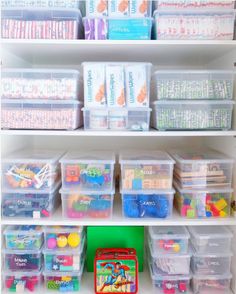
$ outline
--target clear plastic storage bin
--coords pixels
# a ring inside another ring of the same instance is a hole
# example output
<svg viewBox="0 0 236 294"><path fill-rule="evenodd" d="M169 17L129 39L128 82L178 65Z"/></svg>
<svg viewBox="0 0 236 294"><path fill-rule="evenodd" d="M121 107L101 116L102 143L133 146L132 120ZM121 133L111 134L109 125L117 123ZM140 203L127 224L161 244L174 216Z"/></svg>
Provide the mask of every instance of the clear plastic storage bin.
<svg viewBox="0 0 236 294"><path fill-rule="evenodd" d="M149 264L150 272L154 290L154 293L158 294L162 294L172 293L176 294L185 293L191 293L190 290L190 285L191 275L170 275L158 274L154 273L152 266L152 264Z"/></svg>
<svg viewBox="0 0 236 294"><path fill-rule="evenodd" d="M122 191L122 202L123 216L131 218L163 218L163 219L172 217L173 209L173 202L174 190L155 190L143 191L145 190L137 191L132 191L126 190L128 191Z"/></svg>
<svg viewBox="0 0 236 294"><path fill-rule="evenodd" d="M72 100L64 101L66 100L40 100L32 99L34 100L14 99L7 99L2 102L1 117L2 129L28 129L63 130L73 130L78 128L82 126L83 122L82 111L82 103L78 101Z"/></svg>
<svg viewBox="0 0 236 294"><path fill-rule="evenodd" d="M151 109L149 108L145 109L141 108L132 108L102 109L83 108L84 126L85 130L103 130L122 131L126 130L131 131L149 131Z"/></svg>
<svg viewBox="0 0 236 294"><path fill-rule="evenodd" d="M228 252L229 253L197 253L194 249L193 251L193 255L191 261L191 269L193 273L193 274L200 275L219 275L230 274L231 261L232 253Z"/></svg>
<svg viewBox="0 0 236 294"><path fill-rule="evenodd" d="M42 262L42 255L41 250L13 250L5 249L3 250L4 260L4 266L5 270L15 271L20 272L36 272L41 270Z"/></svg>
<svg viewBox="0 0 236 294"><path fill-rule="evenodd" d="M150 245L152 247L152 251L157 253L158 254L162 253L163 254L171 254L169 253L178 254L184 254L188 252L189 246L189 240L190 236L187 229L185 227L181 226L172 226L162 227L150 226L148 229L148 233Z"/></svg>
<svg viewBox="0 0 236 294"><path fill-rule="evenodd" d="M82 247L82 242L84 234L84 230L83 226L46 226L44 229L45 248L51 250L57 250L61 249L66 250L76 249L76 250L80 251Z"/></svg>
<svg viewBox="0 0 236 294"><path fill-rule="evenodd" d="M114 172L115 156L113 152L105 151L90 151L72 152L74 151L68 153L59 161L61 162L62 176L62 185L63 189L74 189L79 188L78 193L80 189L81 190L111 190L113 186L113 177Z"/></svg>
<svg viewBox="0 0 236 294"><path fill-rule="evenodd" d="M81 287L81 280L83 272L84 265L84 261L82 261L82 266L81 266L79 271L67 272L45 271L43 272L44 278L45 290L51 292L51 291L58 292L76 292L80 291Z"/></svg>
<svg viewBox="0 0 236 294"><path fill-rule="evenodd" d="M67 9L59 8L61 9L49 8L28 8L23 9L19 8L11 8L2 10L2 15L1 34L2 38L11 39L61 39L65 40L70 39L77 39L83 37L83 27L81 14L78 9Z"/></svg>
<svg viewBox="0 0 236 294"><path fill-rule="evenodd" d="M7 226L3 233L4 234L6 247L7 249L26 250L35 250L40 249L43 243L43 231L41 226L31 225L15 225L13 226Z"/></svg>
<svg viewBox="0 0 236 294"><path fill-rule="evenodd" d="M230 286L232 275L230 274L225 274L223 275L194 275L192 281L193 293L196 294L231 294Z"/></svg>
<svg viewBox="0 0 236 294"><path fill-rule="evenodd" d="M171 154L176 161L175 169L174 170L175 180L181 189L196 189L204 187L221 189L226 187L231 189L232 183L232 175L233 169L234 159L230 158L223 154L213 150L208 149L202 150L196 150L198 149L190 151L182 150L175 150L171 151Z"/></svg>
<svg viewBox="0 0 236 294"><path fill-rule="evenodd" d="M191 236L191 239L192 245L198 253L226 253L231 251L231 243L233 236L232 232L226 227L224 226L220 226L220 228L217 226L193 226L188 228Z"/></svg>
<svg viewBox="0 0 236 294"><path fill-rule="evenodd" d="M175 70L171 71L165 70L156 71L152 77L152 90L154 98L160 100L202 100L206 99L213 100L231 100L233 96L233 71L227 71L217 70L213 71L187 70Z"/></svg>
<svg viewBox="0 0 236 294"><path fill-rule="evenodd" d="M23 149L25 150L20 150L2 158L2 183L3 189L17 189L17 191L21 190L25 191L26 190L31 191L40 190L44 191L45 189L53 187L60 178L60 172L59 159L63 154L62 152L47 150L33 150Z"/></svg>
<svg viewBox="0 0 236 294"><path fill-rule="evenodd" d="M82 265L82 261L84 257L83 255L84 255L83 251L84 251L85 238L83 238L82 244L78 250L78 248L62 249L57 250L45 249L43 250L44 260L44 269L47 271L51 271L66 272L79 271ZM59 244L63 245L63 241L65 244L66 240L61 238L61 239L59 243Z"/></svg>
<svg viewBox="0 0 236 294"><path fill-rule="evenodd" d="M14 292L21 293L38 293L40 286L42 282L42 276L40 271L36 272L20 272L4 271L3 274L3 283L4 287L3 287L5 291L10 293Z"/></svg>
<svg viewBox="0 0 236 294"><path fill-rule="evenodd" d="M232 126L232 114L234 103L233 101L205 101L207 100L198 101L155 101L152 105L153 112L152 113L153 117L152 121L153 127L157 129L162 131L169 130L230 130Z"/></svg>
<svg viewBox="0 0 236 294"><path fill-rule="evenodd" d="M233 189L223 189L217 188L213 189L211 188L206 190L202 189L179 189L177 185L174 185L177 191L175 197L175 206L178 211L182 217L193 218L219 218L230 217L231 211L231 203Z"/></svg>
<svg viewBox="0 0 236 294"><path fill-rule="evenodd" d="M132 190L155 190L172 189L173 169L175 161L165 152L159 151L127 151L125 152L121 152L119 160L121 167L121 186L123 191Z"/></svg>
<svg viewBox="0 0 236 294"><path fill-rule="evenodd" d="M83 68L84 96L85 108L89 108L96 109L100 107L106 109L106 107L115 109L127 107L130 108L148 108L149 105L151 70L151 64L142 62L86 62L82 64Z"/></svg>
<svg viewBox="0 0 236 294"><path fill-rule="evenodd" d="M82 90L79 84L79 80L80 76L79 71L73 70L69 70L61 69L63 70L53 69L41 69L23 68L19 69L15 68L11 69L4 69L2 72L1 86L2 94L2 99L42 99L71 100L75 100L79 98L79 94Z"/></svg>
<svg viewBox="0 0 236 294"><path fill-rule="evenodd" d="M217 9L219 8L220 10L225 9L233 9L235 4L235 0L213 0L215 1L207 0L197 0L199 1L191 0L155 0L157 1L153 1L153 3L154 9L163 10L169 10L184 9L188 10L189 9L195 9L193 10L200 9Z"/></svg>
<svg viewBox="0 0 236 294"><path fill-rule="evenodd" d="M83 21L85 33L85 39L92 40L151 40L152 18L148 17L139 18L135 17L110 17L106 18L102 17L84 17Z"/></svg>
<svg viewBox="0 0 236 294"><path fill-rule="evenodd" d="M2 217L10 217L17 218L15 217L24 218L38 218L51 217L54 212L59 205L60 199L59 191L60 184L59 182L53 189L37 190L12 190L2 189L2 203L1 201L2 208Z"/></svg>
<svg viewBox="0 0 236 294"><path fill-rule="evenodd" d="M152 248L150 244L150 242L147 243L149 243L150 255L150 262L153 269L153 273L156 275L162 274L163 275L189 275L190 273L190 265L191 253L181 254L164 254L160 253L158 254L152 250Z"/></svg>
<svg viewBox="0 0 236 294"><path fill-rule="evenodd" d="M101 191L85 191L83 192L77 191L61 190L62 206L62 211L64 218L87 219L93 218L104 219L108 219L112 217L113 206L114 190L105 191L99 190Z"/></svg>
<svg viewBox="0 0 236 294"><path fill-rule="evenodd" d="M229 10L224 10L220 9L216 10L190 10L154 11L154 38L158 40L233 40L234 36L234 28L235 12L233 9Z"/></svg>
<svg viewBox="0 0 236 294"><path fill-rule="evenodd" d="M70 8L75 9L79 8L79 0L62 0L58 1L44 0L2 0L1 2L2 8L37 8L35 7L40 8L66 8L66 9Z"/></svg>

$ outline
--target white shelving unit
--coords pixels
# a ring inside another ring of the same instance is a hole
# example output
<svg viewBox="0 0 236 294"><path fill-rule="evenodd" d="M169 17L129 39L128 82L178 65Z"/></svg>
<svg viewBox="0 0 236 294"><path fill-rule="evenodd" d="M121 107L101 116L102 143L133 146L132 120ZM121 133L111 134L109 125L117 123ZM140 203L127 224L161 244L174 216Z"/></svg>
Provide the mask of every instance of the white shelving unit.
<svg viewBox="0 0 236 294"><path fill-rule="evenodd" d="M233 69L236 61L236 41L93 41L79 40L71 41L37 40L2 40L2 67L34 67L79 68L82 61L146 61L151 62L158 68L229 69ZM112 149L116 151L129 148L142 149L166 149L170 147L178 147L189 148L199 146L209 146L236 158L236 110L234 116L233 131L200 131L160 132L153 130L146 132L90 132L82 130L67 131L0 130L0 137L2 144L1 157L10 152L23 147L59 149L65 150L70 148L79 149L89 148L94 149ZM87 220L64 220L61 216L61 209L57 210L52 219L1 219L1 225L14 224L23 224L72 225L76 224L91 225L123 225L142 226L153 225L161 226L174 225L212 225L217 226L230 225L235 234L235 245L236 237L236 218L197 220L182 219L175 211L172 219L163 220L141 219L130 219L122 217L120 199L114 206L114 216L110 221ZM145 294L153 293L149 274L146 272L140 275L140 293ZM90 274L85 274L82 284L82 294L93 293L92 281L94 277ZM234 257L232 269L234 275L232 289L236 294L236 257ZM234 177L234 184L236 189L236 171ZM46 292L42 290L40 294Z"/></svg>

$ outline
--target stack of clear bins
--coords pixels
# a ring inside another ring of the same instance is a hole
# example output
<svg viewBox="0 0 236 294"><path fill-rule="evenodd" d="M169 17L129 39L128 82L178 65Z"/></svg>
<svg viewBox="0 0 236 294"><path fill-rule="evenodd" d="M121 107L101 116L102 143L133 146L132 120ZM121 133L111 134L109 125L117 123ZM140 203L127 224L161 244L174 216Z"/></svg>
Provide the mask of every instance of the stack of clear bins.
<svg viewBox="0 0 236 294"><path fill-rule="evenodd" d="M191 262L191 267L193 274L193 278L192 282L193 286L193 292L199 294L206 293L213 294L226 294L231 293L230 288L230 284L232 276L230 272L232 252L231 251L231 243L233 235L229 229L223 226L219 227L200 226L189 227L193 251L193 256Z"/></svg>
<svg viewBox="0 0 236 294"><path fill-rule="evenodd" d="M37 218L50 217L60 203L59 190L61 185L60 174L59 160L63 153L46 150L26 150L15 151L14 154L11 154L2 159L2 217Z"/></svg>
<svg viewBox="0 0 236 294"><path fill-rule="evenodd" d="M42 253L41 249L43 245L43 232L40 226L28 225L17 225L13 226L7 226L4 231L5 243L6 249L3 249L4 259L4 265L3 278L4 290L10 293L14 292L21 293L35 293L39 290L42 279L41 269L42 265Z"/></svg>
<svg viewBox="0 0 236 294"><path fill-rule="evenodd" d="M147 63L138 63L134 62L129 63L121 62L87 62L83 63L84 93L84 101L85 107L83 108L84 118L84 126L85 130L103 131L107 130L118 131L149 131L151 110L149 106L150 86L151 64Z"/></svg>
<svg viewBox="0 0 236 294"><path fill-rule="evenodd" d="M53 226L51 227L44 227L44 233L45 245L43 250L44 260L44 270L43 272L45 284L45 288L47 291L68 292L76 292L80 290L81 286L81 279L83 271L86 253L86 239L85 228L78 226Z"/></svg>
<svg viewBox="0 0 236 294"><path fill-rule="evenodd" d="M114 187L114 174L115 156L113 152L105 151L88 151L74 152L69 152L60 160L62 172L62 187L61 192L63 217L68 218L82 219L87 218L111 218L113 210L113 201L115 192Z"/></svg>
<svg viewBox="0 0 236 294"><path fill-rule="evenodd" d="M190 283L191 277L190 264L191 254L189 250L189 240L190 236L187 229L184 227L179 227L174 226L170 227L148 227L148 242L147 248L150 272L155 292L159 294L172 293L190 293Z"/></svg>
<svg viewBox="0 0 236 294"><path fill-rule="evenodd" d="M3 129L34 129L57 130L71 130L76 129L83 125L82 110L83 103L78 101L82 96L82 85L80 79L80 74L78 70L54 69L38 69L26 68L22 69L12 68L2 70L2 97L1 120L1 125Z"/></svg>
<svg viewBox="0 0 236 294"><path fill-rule="evenodd" d="M173 170L175 162L168 154L162 151L124 151L120 153L119 161L121 168L121 190L122 198L123 216L131 218L163 218L163 219L172 217L173 205L174 189L172 189Z"/></svg>
<svg viewBox="0 0 236 294"><path fill-rule="evenodd" d="M196 149L191 151L179 150L171 151L171 154L176 161L176 164L174 170L174 185L177 192L175 196L175 206L182 217L191 218L222 218L229 217L231 212L231 202L233 190L232 188L232 176L234 159L230 158L223 154L210 149Z"/></svg>
<svg viewBox="0 0 236 294"><path fill-rule="evenodd" d="M177 70L173 71L161 70L157 70L152 77L151 89L153 98L158 100L152 103L152 126L157 129L162 131L167 130L230 130L232 126L232 114L234 103L232 100L233 96L233 72L224 70L205 71L195 70Z"/></svg>

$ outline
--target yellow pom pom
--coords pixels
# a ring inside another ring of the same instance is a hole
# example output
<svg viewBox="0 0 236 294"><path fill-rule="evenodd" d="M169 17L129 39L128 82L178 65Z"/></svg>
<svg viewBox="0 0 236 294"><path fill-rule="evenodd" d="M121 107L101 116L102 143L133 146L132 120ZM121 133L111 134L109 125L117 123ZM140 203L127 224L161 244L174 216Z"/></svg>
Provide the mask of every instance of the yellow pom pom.
<svg viewBox="0 0 236 294"><path fill-rule="evenodd" d="M80 243L80 237L78 233L70 233L68 237L68 244L69 246L75 248L73 247L77 247Z"/></svg>
<svg viewBox="0 0 236 294"><path fill-rule="evenodd" d="M61 235L61 237L60 235L57 239L57 246L61 248L65 247L67 244L67 240L66 236Z"/></svg>
<svg viewBox="0 0 236 294"><path fill-rule="evenodd" d="M179 252L180 250L181 249L179 244L178 243L174 243L176 244L173 244L173 249L175 252Z"/></svg>

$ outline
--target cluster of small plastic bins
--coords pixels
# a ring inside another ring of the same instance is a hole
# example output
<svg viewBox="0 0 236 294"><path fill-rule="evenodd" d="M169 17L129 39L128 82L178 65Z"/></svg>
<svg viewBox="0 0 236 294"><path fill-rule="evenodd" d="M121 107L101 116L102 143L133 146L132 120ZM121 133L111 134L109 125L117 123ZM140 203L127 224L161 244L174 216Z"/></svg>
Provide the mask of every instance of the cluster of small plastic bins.
<svg viewBox="0 0 236 294"><path fill-rule="evenodd" d="M28 293L37 292L42 281L42 276L41 272L42 268L42 251L41 251L43 244L43 232L41 227L37 226L19 225L9 226L4 230L5 244L5 249L3 249L4 259L4 268L3 275L4 287L7 292L13 292Z"/></svg>
<svg viewBox="0 0 236 294"><path fill-rule="evenodd" d="M31 218L50 217L60 202L59 192L60 186L60 173L59 160L62 155L61 152L42 150L21 150L2 159L2 217L27 217Z"/></svg>
<svg viewBox="0 0 236 294"><path fill-rule="evenodd" d="M65 40L83 38L83 29L82 16L79 8L82 1L68 0L70 1L52 1L48 0L36 1L37 0L29 1L19 1L12 0L8 1L3 1L2 6L2 27L1 34L2 38L13 39L61 39Z"/></svg>
<svg viewBox="0 0 236 294"><path fill-rule="evenodd" d="M232 175L234 160L220 153L213 150L208 149L204 150L183 151L179 150L171 152L172 157L175 159L176 163L174 171L174 185L177 191L175 198L175 205L181 216L189 218L218 218L229 217L231 212L232 184Z"/></svg>
<svg viewBox="0 0 236 294"><path fill-rule="evenodd" d="M94 40L107 40L105 39L114 40L151 40L152 19L151 17L152 11L152 1L139 1L135 0L127 1L117 1L115 0L98 2L93 0L86 0L86 17L83 18L84 29L85 33L85 39Z"/></svg>
<svg viewBox="0 0 236 294"><path fill-rule="evenodd" d="M235 1L229 0L224 1L220 0L212 1L208 1L202 0L198 1L188 0L181 1L177 0L172 0L168 1L160 0L155 2L155 7L156 9L153 14L154 20L154 32L153 37L158 40L229 40L233 40L234 34L234 29L235 11L234 9Z"/></svg>
<svg viewBox="0 0 236 294"><path fill-rule="evenodd" d="M232 100L233 94L233 72L220 70L210 71L198 71L200 70L191 71L184 70L168 71L156 71L152 77L152 96L158 100L153 102L152 107L153 112L152 123L153 127L159 130L229 130L232 126L232 114L234 103Z"/></svg>
<svg viewBox="0 0 236 294"><path fill-rule="evenodd" d="M74 130L83 125L82 110L83 103L77 100L82 97L82 85L80 81L80 72L75 70L41 69L31 69L33 68L15 69L5 69L2 73L2 96L1 119L1 124L3 129L43 129Z"/></svg>
<svg viewBox="0 0 236 294"><path fill-rule="evenodd" d="M167 218L172 216L173 201L174 193L175 192L172 188L174 161L167 153L160 151L125 151L120 153L119 161L121 168L121 190L122 198L123 214L125 217L138 218Z"/></svg>
<svg viewBox="0 0 236 294"><path fill-rule="evenodd" d="M149 131L151 109L149 107L150 86L151 64L147 63L127 63L115 62L111 63L107 62L87 62L83 64L84 92L84 100L85 108L83 109L84 115L84 126L85 130L112 130L121 131L125 130L134 131Z"/></svg>
<svg viewBox="0 0 236 294"><path fill-rule="evenodd" d="M189 250L189 240L190 236L187 229L184 227L171 227L148 227L148 243L147 247L149 262L149 266L152 280L155 291L155 293L168 293L167 290L172 291L169 293L189 293L191 276L190 265L191 254Z"/></svg>
<svg viewBox="0 0 236 294"><path fill-rule="evenodd" d="M75 292L80 290L81 279L83 271L86 252L86 236L84 228L79 226L55 226L50 227L45 227L44 232L45 245L43 250L44 260L44 269L43 273L44 277L45 287L46 291L69 292Z"/></svg>
<svg viewBox="0 0 236 294"><path fill-rule="evenodd" d="M194 227L189 227L189 231L191 236L191 242L193 250L193 256L191 262L191 267L193 274L193 278L192 282L193 286L193 291L198 294L205 293L230 293L230 281L232 276L230 272L232 252L231 251L231 243L233 235L229 229L223 226L219 229L218 227L200 226L196 226Z"/></svg>
<svg viewBox="0 0 236 294"><path fill-rule="evenodd" d="M114 189L114 174L115 156L112 152L94 151L83 151L79 152L69 152L61 159L62 181L62 187L61 192L63 216L66 218L74 218L78 219L89 218L111 218L113 209L113 200L115 192Z"/></svg>

